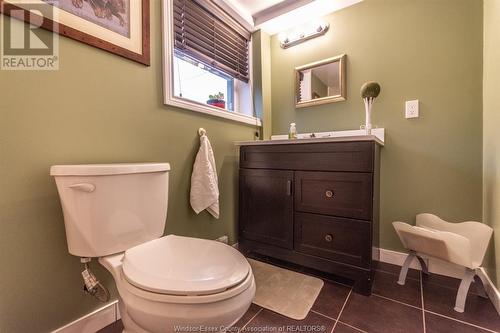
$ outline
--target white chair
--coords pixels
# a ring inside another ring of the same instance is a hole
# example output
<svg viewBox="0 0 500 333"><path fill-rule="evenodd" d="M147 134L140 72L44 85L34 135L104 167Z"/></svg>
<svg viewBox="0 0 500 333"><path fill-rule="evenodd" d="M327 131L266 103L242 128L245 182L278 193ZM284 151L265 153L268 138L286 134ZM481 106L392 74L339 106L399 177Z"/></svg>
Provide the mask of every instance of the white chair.
<svg viewBox="0 0 500 333"><path fill-rule="evenodd" d="M464 312L465 302L470 285L477 273L476 271L482 264L493 230L492 228L484 224L477 222L448 223L435 215L426 213L416 215L416 227L402 222L393 222L394 227L402 243L410 252L404 263L399 276L398 284L404 285L409 267L415 256L420 263L423 273L428 274L428 270L424 261L420 255L434 257L447 261L465 268L465 274L461 281L457 294L454 310L460 313ZM484 288L480 289L481 296L485 297Z"/></svg>

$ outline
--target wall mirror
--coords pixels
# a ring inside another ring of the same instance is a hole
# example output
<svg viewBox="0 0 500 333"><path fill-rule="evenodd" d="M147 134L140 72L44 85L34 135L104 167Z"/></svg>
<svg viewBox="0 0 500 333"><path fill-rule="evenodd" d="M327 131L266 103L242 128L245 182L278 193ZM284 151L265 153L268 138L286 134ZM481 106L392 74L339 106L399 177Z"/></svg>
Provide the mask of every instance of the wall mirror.
<svg viewBox="0 0 500 333"><path fill-rule="evenodd" d="M298 108L341 101L346 100L346 76L345 72L346 56L345 54L319 61L295 68L296 76L296 107Z"/></svg>

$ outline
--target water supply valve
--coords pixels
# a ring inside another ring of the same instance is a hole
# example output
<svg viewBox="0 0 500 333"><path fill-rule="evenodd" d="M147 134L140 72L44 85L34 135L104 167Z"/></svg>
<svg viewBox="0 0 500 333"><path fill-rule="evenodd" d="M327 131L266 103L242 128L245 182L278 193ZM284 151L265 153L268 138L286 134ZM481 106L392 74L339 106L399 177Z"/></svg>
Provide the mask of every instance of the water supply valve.
<svg viewBox="0 0 500 333"><path fill-rule="evenodd" d="M81 258L81 263L83 263L85 268L81 273L84 281L84 285L83 288L86 293L96 298L101 302L105 302L109 301L110 297L109 291L100 283L90 269L89 264L92 258Z"/></svg>
<svg viewBox="0 0 500 333"><path fill-rule="evenodd" d="M87 268L82 272L82 276L84 281L84 288L86 292L92 293L92 290L98 285L98 281L94 275Z"/></svg>

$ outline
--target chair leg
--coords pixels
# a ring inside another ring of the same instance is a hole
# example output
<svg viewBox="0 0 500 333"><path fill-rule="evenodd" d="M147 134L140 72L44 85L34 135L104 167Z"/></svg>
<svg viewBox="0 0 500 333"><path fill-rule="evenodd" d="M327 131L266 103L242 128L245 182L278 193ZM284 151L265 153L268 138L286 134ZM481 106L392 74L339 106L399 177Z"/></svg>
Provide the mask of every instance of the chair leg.
<svg viewBox="0 0 500 333"><path fill-rule="evenodd" d="M474 279L475 274L475 270L470 269L466 267L466 272L460 284L457 294L454 311L455 310L457 312L462 313L464 312L465 304L466 299L470 285Z"/></svg>
<svg viewBox="0 0 500 333"><path fill-rule="evenodd" d="M406 278L408 270L414 258L417 257L416 252L411 250L405 261L401 269L398 282L396 282L400 285L405 285Z"/></svg>
<svg viewBox="0 0 500 333"><path fill-rule="evenodd" d="M416 256L420 264L422 273L428 276L429 274L430 276L427 265L423 259L423 258L417 255L418 256Z"/></svg>
<svg viewBox="0 0 500 333"><path fill-rule="evenodd" d="M486 292L485 283L486 283L481 277L481 276L476 274L475 277L474 282L477 283L476 291L478 292L478 296L479 296L482 298L489 299L489 298ZM478 281L479 279L479 283Z"/></svg>

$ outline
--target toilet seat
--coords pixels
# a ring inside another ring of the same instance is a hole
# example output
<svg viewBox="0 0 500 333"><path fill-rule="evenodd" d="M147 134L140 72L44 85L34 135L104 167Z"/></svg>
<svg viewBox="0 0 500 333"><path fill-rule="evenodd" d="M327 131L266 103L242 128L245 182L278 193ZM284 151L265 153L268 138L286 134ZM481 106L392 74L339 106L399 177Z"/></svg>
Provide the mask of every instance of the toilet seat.
<svg viewBox="0 0 500 333"><path fill-rule="evenodd" d="M224 244L215 241L170 235L147 242L127 250L123 256L122 265L123 275L128 283L147 292L168 295L200 296L220 293L242 283L248 276L250 272L250 267L244 256L235 249Z"/></svg>
<svg viewBox="0 0 500 333"><path fill-rule="evenodd" d="M190 296L182 295L174 295L155 293L138 287L128 282L122 273L120 283L123 289L129 293L146 300L153 302L177 304L213 304L213 303L229 299L237 296L253 286L255 286L255 281L252 272L239 284L220 293L205 295L194 295Z"/></svg>

